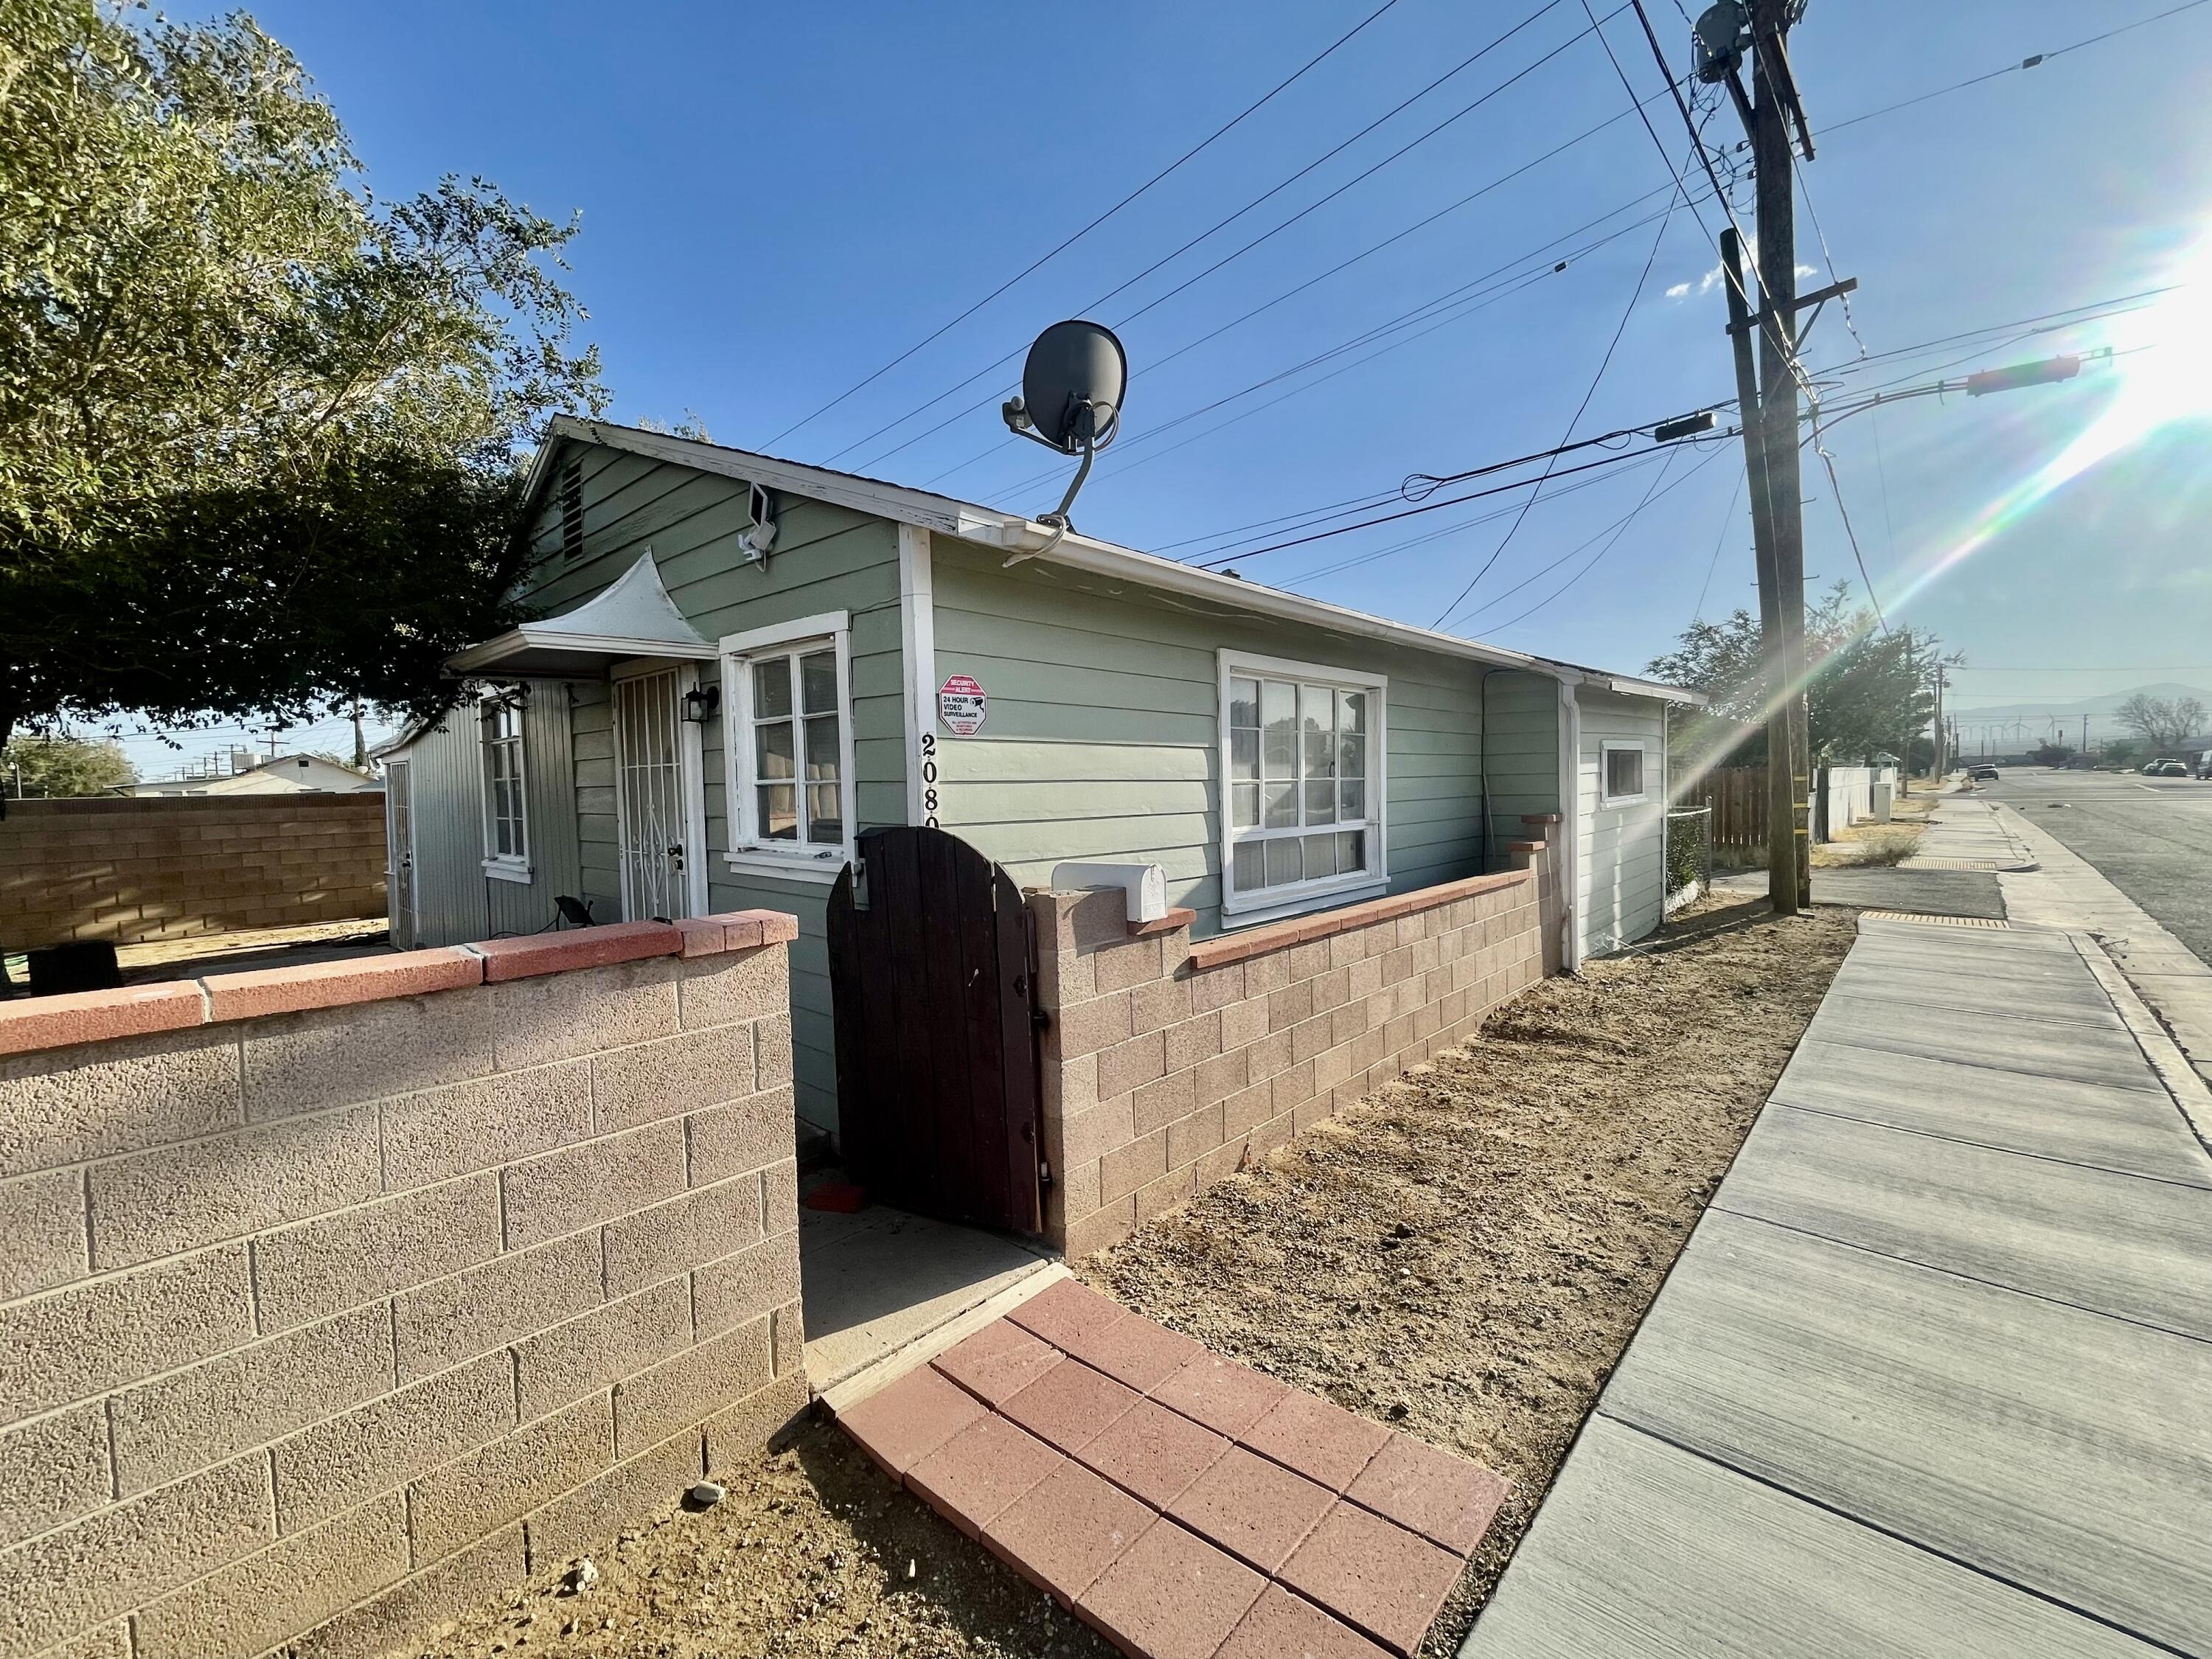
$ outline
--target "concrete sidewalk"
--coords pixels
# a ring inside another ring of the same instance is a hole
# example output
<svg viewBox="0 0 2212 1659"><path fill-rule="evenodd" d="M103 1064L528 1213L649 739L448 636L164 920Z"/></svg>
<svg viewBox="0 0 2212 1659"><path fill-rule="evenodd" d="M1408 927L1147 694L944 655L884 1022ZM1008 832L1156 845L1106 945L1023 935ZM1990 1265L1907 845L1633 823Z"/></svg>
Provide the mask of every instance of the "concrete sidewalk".
<svg viewBox="0 0 2212 1659"><path fill-rule="evenodd" d="M2212 1655L2212 1164L2145 1048L2164 1041L2087 937L2058 929L1872 919L1601 1401L1462 1656L1814 1656ZM2013 832L1989 814L1963 814L1993 860Z"/></svg>

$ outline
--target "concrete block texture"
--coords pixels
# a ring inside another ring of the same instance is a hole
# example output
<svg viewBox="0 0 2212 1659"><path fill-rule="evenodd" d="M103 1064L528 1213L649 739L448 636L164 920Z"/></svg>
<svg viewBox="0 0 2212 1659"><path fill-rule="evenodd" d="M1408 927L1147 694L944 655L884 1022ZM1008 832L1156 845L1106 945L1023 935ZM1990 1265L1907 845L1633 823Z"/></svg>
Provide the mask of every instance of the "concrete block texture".
<svg viewBox="0 0 2212 1659"><path fill-rule="evenodd" d="M18 1659L113 1619L273 1540L267 1460L252 1454L43 1534L0 1555L0 1656Z"/></svg>
<svg viewBox="0 0 2212 1659"><path fill-rule="evenodd" d="M93 1264L102 1270L127 1267L375 1198L381 1191L381 1158L377 1109L372 1105L246 1128L91 1166L88 1183Z"/></svg>
<svg viewBox="0 0 2212 1659"><path fill-rule="evenodd" d="M404 1497L395 1491L302 1534L280 1540L155 1602L135 1616L137 1659L251 1659L279 1644L304 1621L321 1620L405 1576L410 1566Z"/></svg>
<svg viewBox="0 0 2212 1659"><path fill-rule="evenodd" d="M515 1420L511 1362L504 1352L398 1390L276 1444L269 1460L274 1472L276 1516L283 1533L288 1536L365 1501L507 1433Z"/></svg>
<svg viewBox="0 0 2212 1659"><path fill-rule="evenodd" d="M779 945L685 962L678 982L681 1025L689 1030L748 1022L786 1012L788 997L789 968L787 946Z"/></svg>
<svg viewBox="0 0 2212 1659"><path fill-rule="evenodd" d="M398 1295L390 1305L398 1375L402 1381L427 1376L583 1314L603 1301L604 1278L599 1237L587 1230L526 1251L514 1252Z"/></svg>
<svg viewBox="0 0 2212 1659"><path fill-rule="evenodd" d="M110 1401L117 1493L128 1497L349 1410L391 1390L394 1383L392 1334L387 1308L374 1303L324 1322L262 1341L119 1393Z"/></svg>
<svg viewBox="0 0 2212 1659"><path fill-rule="evenodd" d="M672 1501L713 1455L750 1457L804 1407L786 928L765 917L724 947L465 985L306 1008L288 981L225 1026L130 1034L0 1057L0 1659L252 1659L380 1654L518 1579L538 1554L568 1553Z"/></svg>
<svg viewBox="0 0 2212 1659"><path fill-rule="evenodd" d="M382 1109L387 1187L393 1191L425 1185L586 1139L592 1132L592 1061L580 1059L507 1072L385 1101Z"/></svg>
<svg viewBox="0 0 2212 1659"><path fill-rule="evenodd" d="M0 1421L6 1423L111 1389L244 1344L254 1334L246 1246L240 1243L80 1283L0 1309Z"/></svg>
<svg viewBox="0 0 2212 1659"><path fill-rule="evenodd" d="M0 1176L53 1168L212 1133L241 1121L238 1031L195 1030L0 1057Z"/></svg>
<svg viewBox="0 0 2212 1659"><path fill-rule="evenodd" d="M413 1633L454 1617L488 1597L520 1582L528 1571L522 1525L515 1522L405 1578L313 1627L286 1646L287 1659L382 1659Z"/></svg>
<svg viewBox="0 0 2212 1659"><path fill-rule="evenodd" d="M688 1182L684 1124L672 1120L571 1146L501 1170L507 1244L514 1249L638 1209L684 1191Z"/></svg>
<svg viewBox="0 0 2212 1659"><path fill-rule="evenodd" d="M407 1494L416 1557L429 1561L453 1553L611 1468L614 1461L614 1431L608 1395L601 1393L523 1427L411 1482Z"/></svg>
<svg viewBox="0 0 2212 1659"><path fill-rule="evenodd" d="M263 1331L280 1332L447 1275L496 1256L502 1247L496 1175L486 1173L394 1196L263 1234L252 1241L255 1287Z"/></svg>
<svg viewBox="0 0 2212 1659"><path fill-rule="evenodd" d="M104 1505L112 1494L106 1422L103 1407L96 1402L35 1419L0 1434L0 1549Z"/></svg>
<svg viewBox="0 0 2212 1659"><path fill-rule="evenodd" d="M0 1180L0 1302L26 1295L86 1275L88 1270L83 1171L64 1169Z"/></svg>
<svg viewBox="0 0 2212 1659"><path fill-rule="evenodd" d="M749 1024L719 1024L592 1056L590 1062L594 1125L603 1133L752 1096L757 1091L752 1027Z"/></svg>
<svg viewBox="0 0 2212 1659"><path fill-rule="evenodd" d="M246 1108L248 1117L261 1120L427 1089L487 1073L493 1069L493 994L480 988L390 1001L356 1005L249 1022L243 1028Z"/></svg>
<svg viewBox="0 0 2212 1659"><path fill-rule="evenodd" d="M495 1056L501 1069L512 1069L629 1045L673 1034L678 1029L678 992L680 963L674 957L658 958L520 980L487 988L495 1012Z"/></svg>

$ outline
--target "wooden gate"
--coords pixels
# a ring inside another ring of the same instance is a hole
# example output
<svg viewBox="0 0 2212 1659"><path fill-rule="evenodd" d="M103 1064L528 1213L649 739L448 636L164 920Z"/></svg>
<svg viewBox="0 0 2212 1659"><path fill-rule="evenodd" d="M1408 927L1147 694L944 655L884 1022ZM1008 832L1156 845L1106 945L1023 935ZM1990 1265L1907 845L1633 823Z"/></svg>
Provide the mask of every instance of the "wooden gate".
<svg viewBox="0 0 2212 1659"><path fill-rule="evenodd" d="M1030 913L1014 881L970 846L939 829L898 827L866 831L832 890L826 917L835 1017L840 1134L848 1175L879 1201L923 1214L1030 1234L1042 1230L1037 1077Z"/></svg>

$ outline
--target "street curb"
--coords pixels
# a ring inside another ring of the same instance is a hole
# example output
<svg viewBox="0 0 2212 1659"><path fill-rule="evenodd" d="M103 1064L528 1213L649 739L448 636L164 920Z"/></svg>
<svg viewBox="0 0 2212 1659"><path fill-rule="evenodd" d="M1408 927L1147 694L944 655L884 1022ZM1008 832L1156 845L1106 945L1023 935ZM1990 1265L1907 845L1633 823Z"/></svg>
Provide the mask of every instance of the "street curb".
<svg viewBox="0 0 2212 1659"><path fill-rule="evenodd" d="M2212 1091L2187 1059L2156 1014L2135 989L2107 951L2099 934L2064 930L2143 1053L2197 1140L2212 1153Z"/></svg>

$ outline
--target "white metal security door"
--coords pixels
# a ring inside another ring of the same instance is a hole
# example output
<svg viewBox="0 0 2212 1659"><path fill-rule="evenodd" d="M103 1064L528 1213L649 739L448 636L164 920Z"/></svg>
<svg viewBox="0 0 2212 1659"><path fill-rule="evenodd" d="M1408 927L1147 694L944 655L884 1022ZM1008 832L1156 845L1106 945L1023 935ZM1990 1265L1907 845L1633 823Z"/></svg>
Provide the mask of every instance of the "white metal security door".
<svg viewBox="0 0 2212 1659"><path fill-rule="evenodd" d="M613 686L619 854L624 919L634 921L690 915L692 885L686 870L695 844L680 720L681 669L672 667L617 678Z"/></svg>

